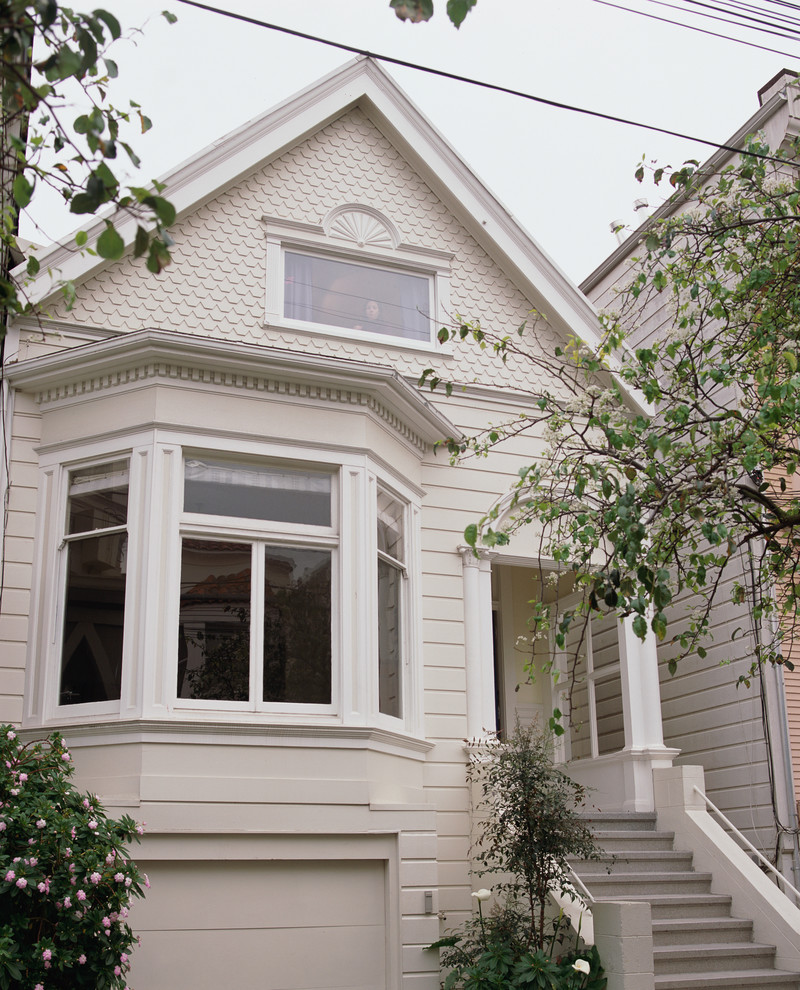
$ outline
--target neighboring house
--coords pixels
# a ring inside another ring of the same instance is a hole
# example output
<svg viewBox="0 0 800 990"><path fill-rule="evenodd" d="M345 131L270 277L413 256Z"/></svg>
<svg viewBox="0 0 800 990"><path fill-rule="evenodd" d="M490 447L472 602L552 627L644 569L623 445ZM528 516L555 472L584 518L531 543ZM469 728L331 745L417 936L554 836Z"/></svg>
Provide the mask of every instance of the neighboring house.
<svg viewBox="0 0 800 990"><path fill-rule="evenodd" d="M727 576L712 623L713 642L704 661L695 655L680 664L677 675L670 677L666 664L661 664L661 693L665 743L680 750L678 762L704 766L708 791L714 800L763 853L800 886L800 852L795 794L800 794L800 663L793 673L782 667L765 667L750 689L734 686L739 675L747 672L755 652L753 625L747 606L733 607L728 591L736 580L747 583L743 557ZM759 91L760 109L726 142L728 147L742 147L746 136L760 134L772 149L784 148L800 134L800 106L796 72L783 70ZM623 286L650 222L681 208L680 198L665 203L580 285L597 308L614 308L616 287ZM670 317L664 308L644 313L638 339L663 333ZM720 150L701 167L712 174L732 162L733 153ZM680 602L672 611L676 622L687 602ZM784 644L785 654L797 653L797 644Z"/></svg>
<svg viewBox="0 0 800 990"><path fill-rule="evenodd" d="M423 948L470 913L470 800L464 772L470 746L501 723L548 713L561 698L546 677L527 684L519 642L527 631L528 602L540 595L570 597L570 580L538 557L534 536L522 534L500 553L473 554L463 547L463 529L505 494L541 439L520 437L485 457L453 467L435 442L513 415L536 386L522 362L498 363L482 350L438 345L435 330L461 312L512 332L535 309L549 318L531 328L527 344L548 353L570 334L595 342L596 313L379 67L361 58L237 131L164 178L177 211L175 263L157 279L128 257L113 264L57 246L41 257L41 274L30 288L47 316L14 323L6 343L3 486L9 492L0 639L1 717L38 736L58 727L68 738L82 788L98 793L108 810L148 822L138 857L153 884L133 918L143 937L132 974L137 989L225 986L285 988L439 986L438 959ZM653 808L653 767L669 767L676 752L662 740L656 648L614 623L598 624L580 699L584 732L566 739L565 754L604 810ZM415 382L426 367L469 385L449 398L419 391ZM59 277L75 281L76 303L67 311L54 284ZM751 773L747 748L737 757L739 773ZM537 643L535 662L551 659L545 643Z"/></svg>

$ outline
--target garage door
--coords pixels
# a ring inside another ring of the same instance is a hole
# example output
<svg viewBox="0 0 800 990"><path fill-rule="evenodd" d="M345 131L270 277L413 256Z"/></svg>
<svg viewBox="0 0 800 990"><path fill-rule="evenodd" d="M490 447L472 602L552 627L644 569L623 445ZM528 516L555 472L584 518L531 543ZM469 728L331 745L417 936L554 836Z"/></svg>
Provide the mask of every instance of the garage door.
<svg viewBox="0 0 800 990"><path fill-rule="evenodd" d="M150 876L151 886L144 901L137 903L131 919L143 942L134 952L130 983L137 990L324 990L347 987L351 990L381 990L385 987L386 955L384 865L382 860L361 861L292 861L139 863Z"/></svg>

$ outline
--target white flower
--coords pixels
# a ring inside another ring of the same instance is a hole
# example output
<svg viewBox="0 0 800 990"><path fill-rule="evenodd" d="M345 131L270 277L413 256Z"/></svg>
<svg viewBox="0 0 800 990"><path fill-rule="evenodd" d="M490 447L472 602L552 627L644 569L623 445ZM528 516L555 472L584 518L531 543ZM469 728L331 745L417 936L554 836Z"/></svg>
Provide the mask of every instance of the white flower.
<svg viewBox="0 0 800 990"><path fill-rule="evenodd" d="M491 896L491 891L487 889L483 888L477 891L473 891L471 894L471 897L476 898L479 902L483 902L488 900Z"/></svg>
<svg viewBox="0 0 800 990"><path fill-rule="evenodd" d="M573 964L572 968L576 971L584 974L589 975L590 971L590 966L589 962L583 959L577 959Z"/></svg>

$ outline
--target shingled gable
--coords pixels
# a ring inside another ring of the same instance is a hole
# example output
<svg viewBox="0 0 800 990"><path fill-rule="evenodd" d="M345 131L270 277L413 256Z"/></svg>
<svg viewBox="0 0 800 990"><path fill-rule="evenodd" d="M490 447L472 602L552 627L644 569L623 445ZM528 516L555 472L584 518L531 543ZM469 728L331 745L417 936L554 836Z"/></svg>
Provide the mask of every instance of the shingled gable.
<svg viewBox="0 0 800 990"><path fill-rule="evenodd" d="M597 319L594 308L500 202L491 193L386 72L371 59L360 57L219 140L162 177L166 194L176 206L180 219L289 150L356 105L380 130L516 286L546 318L558 335L577 335L591 348L598 346ZM27 288L32 301L41 302L52 296L59 281L81 282L111 263L87 253L77 253L72 246L55 245L40 256L41 273ZM117 227L128 245L132 243L136 225L130 220L122 220ZM90 245L105 228L100 218L86 228ZM641 406L641 400L630 396L635 405ZM22 266L16 275L25 277Z"/></svg>

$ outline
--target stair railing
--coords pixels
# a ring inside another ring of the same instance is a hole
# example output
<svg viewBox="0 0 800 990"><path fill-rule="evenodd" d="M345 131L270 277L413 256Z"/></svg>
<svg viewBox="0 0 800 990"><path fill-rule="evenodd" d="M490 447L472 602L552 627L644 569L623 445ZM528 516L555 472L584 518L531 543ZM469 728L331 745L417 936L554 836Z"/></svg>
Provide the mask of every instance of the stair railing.
<svg viewBox="0 0 800 990"><path fill-rule="evenodd" d="M730 821L713 803L710 799L696 784L693 789L703 800L709 809L715 813L722 821L744 845L748 852L752 853L763 866L774 875L779 884L783 884L785 894L787 887L800 901L800 891L791 884L780 872Z"/></svg>
<svg viewBox="0 0 800 990"><path fill-rule="evenodd" d="M579 890L583 898L587 905L595 904L595 899L590 892L579 876L568 863L567 866L572 882Z"/></svg>

